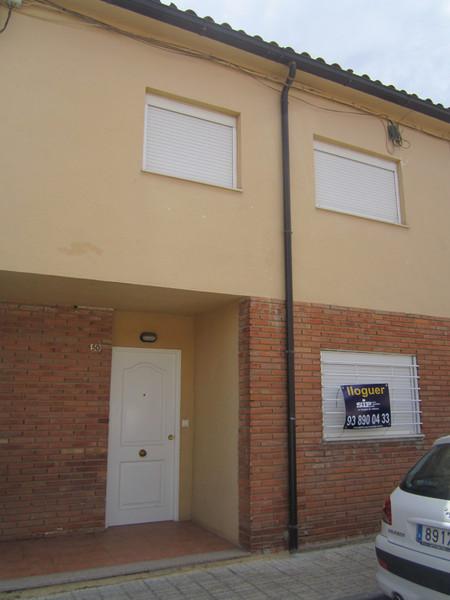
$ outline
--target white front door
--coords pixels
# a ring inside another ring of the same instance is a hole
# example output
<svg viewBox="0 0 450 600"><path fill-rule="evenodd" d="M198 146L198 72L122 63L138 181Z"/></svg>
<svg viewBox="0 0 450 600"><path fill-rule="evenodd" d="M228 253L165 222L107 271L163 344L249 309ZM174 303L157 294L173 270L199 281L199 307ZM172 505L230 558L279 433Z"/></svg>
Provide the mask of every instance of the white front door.
<svg viewBox="0 0 450 600"><path fill-rule="evenodd" d="M180 365L180 352L176 350L164 350L121 348L113 348L112 363L108 464L106 514L106 526L178 519L178 456Z"/></svg>

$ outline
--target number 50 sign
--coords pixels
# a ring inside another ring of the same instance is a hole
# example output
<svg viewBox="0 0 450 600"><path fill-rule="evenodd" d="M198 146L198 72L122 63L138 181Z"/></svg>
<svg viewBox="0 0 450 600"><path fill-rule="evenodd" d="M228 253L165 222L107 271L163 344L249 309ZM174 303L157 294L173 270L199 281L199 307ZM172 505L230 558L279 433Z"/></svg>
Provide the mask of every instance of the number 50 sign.
<svg viewBox="0 0 450 600"><path fill-rule="evenodd" d="M345 418L344 429L391 427L391 415L390 406L389 387L387 383L378 383L376 384L358 384L342 385L341 389L343 393L345 405Z"/></svg>

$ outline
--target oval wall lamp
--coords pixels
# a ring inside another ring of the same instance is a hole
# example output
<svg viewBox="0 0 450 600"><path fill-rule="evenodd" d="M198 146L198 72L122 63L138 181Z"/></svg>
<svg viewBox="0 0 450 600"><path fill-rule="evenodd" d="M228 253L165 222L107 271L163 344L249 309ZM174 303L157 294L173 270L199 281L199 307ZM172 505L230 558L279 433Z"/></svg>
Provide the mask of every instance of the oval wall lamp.
<svg viewBox="0 0 450 600"><path fill-rule="evenodd" d="M142 332L140 335L140 339L142 342L149 343L153 343L157 341L158 337L157 333L153 332Z"/></svg>

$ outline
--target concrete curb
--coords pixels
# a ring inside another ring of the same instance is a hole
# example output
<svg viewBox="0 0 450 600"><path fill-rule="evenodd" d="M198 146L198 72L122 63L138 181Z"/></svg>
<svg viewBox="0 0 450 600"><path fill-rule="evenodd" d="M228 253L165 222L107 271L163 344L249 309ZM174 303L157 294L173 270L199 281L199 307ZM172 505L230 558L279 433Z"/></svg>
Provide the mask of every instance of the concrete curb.
<svg viewBox="0 0 450 600"><path fill-rule="evenodd" d="M340 600L389 600L387 596L386 596L381 592L375 592L377 593L363 594L359 594L345 597Z"/></svg>
<svg viewBox="0 0 450 600"><path fill-rule="evenodd" d="M116 577L176 569L197 565L245 558L251 555L241 550L225 550L216 552L187 555L175 558L140 562L69 572L55 573L47 575L27 577L0 581L0 593L27 590L39 588L50 587L73 583L86 582Z"/></svg>

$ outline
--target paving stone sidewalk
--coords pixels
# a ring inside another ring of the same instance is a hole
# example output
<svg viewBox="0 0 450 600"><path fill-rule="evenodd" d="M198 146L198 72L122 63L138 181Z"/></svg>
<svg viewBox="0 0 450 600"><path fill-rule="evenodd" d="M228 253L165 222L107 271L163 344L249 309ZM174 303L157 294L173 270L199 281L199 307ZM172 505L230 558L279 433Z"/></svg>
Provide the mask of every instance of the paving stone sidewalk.
<svg viewBox="0 0 450 600"><path fill-rule="evenodd" d="M373 542L365 542L323 550L305 551L296 555L278 555L254 558L222 566L207 566L160 576L147 577L110 585L105 585L44 596L41 600L231 600L237 599L254 600L276 599L281 600L295 599L304 600L380 600L384 597L377 589L374 576L376 569L376 563Z"/></svg>

